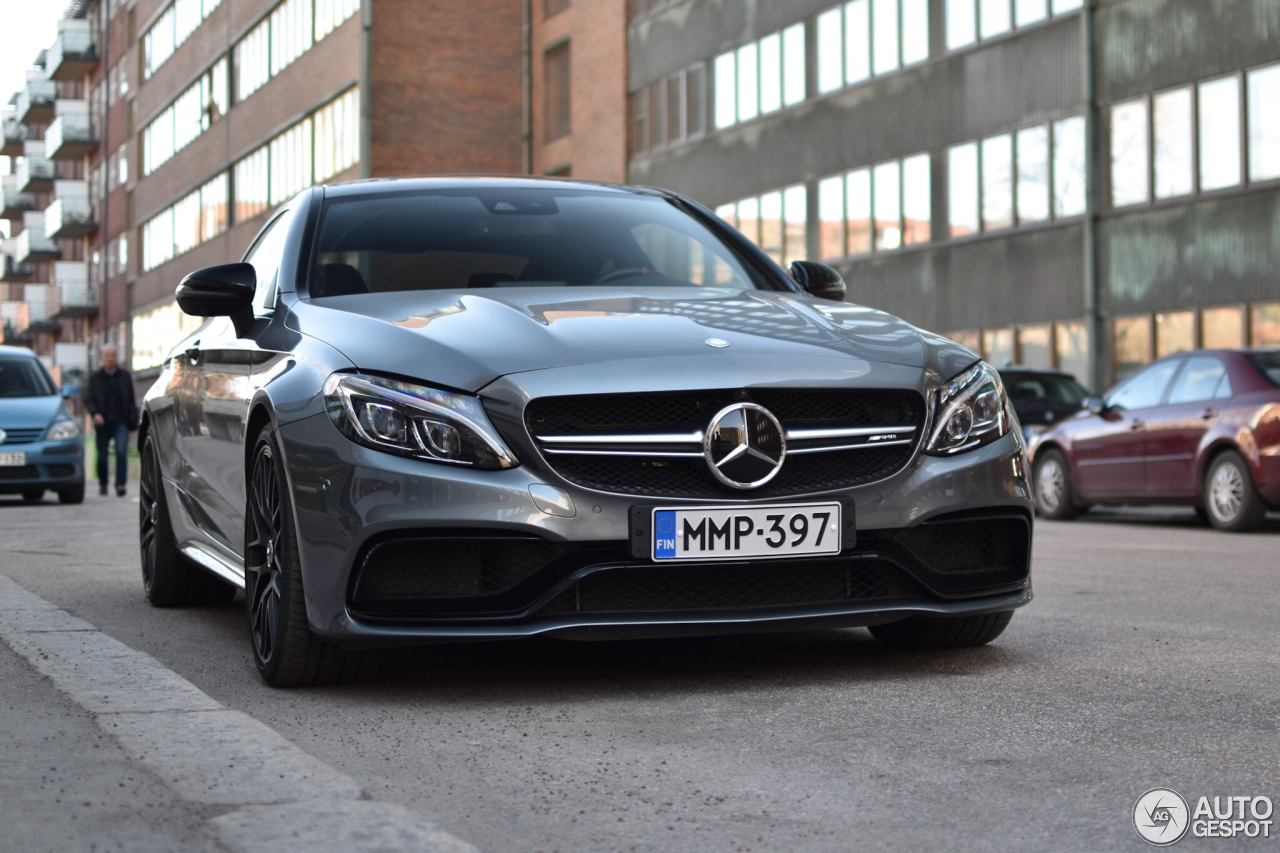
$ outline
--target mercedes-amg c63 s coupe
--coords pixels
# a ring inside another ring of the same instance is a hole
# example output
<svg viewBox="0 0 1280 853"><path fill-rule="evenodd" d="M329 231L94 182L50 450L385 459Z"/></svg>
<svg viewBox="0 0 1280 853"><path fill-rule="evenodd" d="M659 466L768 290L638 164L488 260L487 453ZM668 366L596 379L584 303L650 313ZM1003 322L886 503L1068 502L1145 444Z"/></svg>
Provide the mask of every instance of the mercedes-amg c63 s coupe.
<svg viewBox="0 0 1280 853"><path fill-rule="evenodd" d="M844 303L845 284L830 267L798 261L788 271L701 205L659 190L537 179L451 178L361 182L307 189L277 211L240 262L191 272L176 289L180 307L208 321L173 349L145 403L140 429L142 573L147 597L156 607L225 602L244 589L253 657L265 681L275 685L315 684L352 678L366 646L543 635L582 639L863 626L890 647L937 648L986 644L1030 598L1032 507L1024 439L997 373L968 349L871 308Z"/></svg>

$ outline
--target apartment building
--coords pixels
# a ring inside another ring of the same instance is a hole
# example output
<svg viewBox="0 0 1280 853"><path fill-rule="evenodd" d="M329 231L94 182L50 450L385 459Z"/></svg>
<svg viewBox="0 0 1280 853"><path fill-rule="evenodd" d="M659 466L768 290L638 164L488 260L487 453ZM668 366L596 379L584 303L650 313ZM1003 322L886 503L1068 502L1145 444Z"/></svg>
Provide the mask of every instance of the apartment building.
<svg viewBox="0 0 1280 853"><path fill-rule="evenodd" d="M857 301L880 307L978 348L990 361L1063 367L1099 389L1156 357L1195 346L1280 345L1280 4L1280 0L828 0L632 0L627 36L630 131L628 177L633 182L676 188L713 207L779 259L820 258L841 268Z"/></svg>
<svg viewBox="0 0 1280 853"><path fill-rule="evenodd" d="M116 344L145 386L170 347L200 322L179 312L173 290L186 271L239 259L277 206L312 183L413 174L557 174L620 181L626 174L625 3L621 0L474 0L466 4L417 0L77 0L68 7L56 43L37 57L27 85L4 115L4 149L15 174L4 176L2 203L14 237L4 242L5 340L34 346L55 369L74 354L77 367L88 366L104 343Z"/></svg>

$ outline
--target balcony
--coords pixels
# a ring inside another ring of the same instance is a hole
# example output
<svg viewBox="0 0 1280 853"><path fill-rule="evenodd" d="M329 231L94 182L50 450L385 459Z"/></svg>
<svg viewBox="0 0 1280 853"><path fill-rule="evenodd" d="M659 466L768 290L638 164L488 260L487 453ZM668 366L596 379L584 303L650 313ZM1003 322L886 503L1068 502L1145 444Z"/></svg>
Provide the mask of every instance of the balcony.
<svg viewBox="0 0 1280 853"><path fill-rule="evenodd" d="M33 278L34 270L30 264L16 262L16 238L5 238L0 243L0 249L3 267L0 271L0 280L7 283L24 282L29 281Z"/></svg>
<svg viewBox="0 0 1280 853"><path fill-rule="evenodd" d="M90 280L88 264L86 261L60 261L53 264L54 269L52 287L49 288L46 306L48 317L57 319L92 316L98 312L97 289Z"/></svg>
<svg viewBox="0 0 1280 853"><path fill-rule="evenodd" d="M84 180L55 180L54 185L54 199L43 212L45 233L50 240L81 237L88 235L98 228L97 206L90 197L88 183Z"/></svg>
<svg viewBox="0 0 1280 853"><path fill-rule="evenodd" d="M34 69L27 72L27 82L25 88L18 92L15 104L15 116L18 122L24 124L45 125L54 119L54 103L56 96L56 83L46 78L42 70Z"/></svg>
<svg viewBox="0 0 1280 853"><path fill-rule="evenodd" d="M15 237L15 260L19 263L36 263L57 260L61 254L60 247L45 234L44 212L26 212L23 218L24 230Z"/></svg>
<svg viewBox="0 0 1280 853"><path fill-rule="evenodd" d="M23 144L26 140L28 135L26 127L17 120L14 108L7 108L0 112L0 122L3 126L3 139L0 145L0 155L12 157L23 156Z"/></svg>
<svg viewBox="0 0 1280 853"><path fill-rule="evenodd" d="M50 288L45 284L24 285L23 300L19 307L14 325L14 329L17 335L24 336L40 332L50 332L60 330L61 323L51 318L47 312L47 292Z"/></svg>
<svg viewBox="0 0 1280 853"><path fill-rule="evenodd" d="M44 149L49 160L77 160L97 150L99 146L95 124L87 102L83 100L68 100L58 99L56 103L54 119L44 133Z"/></svg>
<svg viewBox="0 0 1280 853"><path fill-rule="evenodd" d="M17 175L7 175L0 178L0 218L15 221L21 220L26 212L33 211L36 203L34 195L27 193L22 193L17 190Z"/></svg>
<svg viewBox="0 0 1280 853"><path fill-rule="evenodd" d="M47 49L45 56L45 72L50 80L67 81L80 80L98 65L98 52L95 35L89 19L70 19L58 21L58 34L52 46Z"/></svg>
<svg viewBox="0 0 1280 853"><path fill-rule="evenodd" d="M0 343L12 345L27 342L17 334L15 327L22 303L17 300L5 300L0 302Z"/></svg>
<svg viewBox="0 0 1280 853"><path fill-rule="evenodd" d="M39 140L29 140L24 143L24 155L18 159L16 171L17 183L16 189L20 192L31 193L47 193L51 191L55 172L53 163L44 156L44 142Z"/></svg>

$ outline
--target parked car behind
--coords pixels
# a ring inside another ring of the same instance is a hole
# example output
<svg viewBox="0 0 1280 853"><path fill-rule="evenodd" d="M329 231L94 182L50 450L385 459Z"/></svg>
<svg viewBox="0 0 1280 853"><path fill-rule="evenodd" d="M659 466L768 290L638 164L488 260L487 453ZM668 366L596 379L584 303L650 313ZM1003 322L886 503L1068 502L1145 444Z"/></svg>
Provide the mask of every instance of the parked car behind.
<svg viewBox="0 0 1280 853"><path fill-rule="evenodd" d="M1057 370L1031 368L1016 366L1004 366L999 372L1024 433L1028 439L1044 433L1064 420L1074 416L1083 408L1088 392L1071 374Z"/></svg>
<svg viewBox="0 0 1280 853"><path fill-rule="evenodd" d="M66 407L64 399L45 367L31 351L17 347L0 346L0 494L20 494L27 503L39 502L47 489L56 491L61 503L81 503L84 497L84 467L80 428Z"/></svg>
<svg viewBox="0 0 1280 853"><path fill-rule="evenodd" d="M1034 477L1036 507L1044 517L1069 520L1091 504L1183 504L1199 508L1216 528L1242 532L1260 527L1268 509L1280 508L1280 350L1206 350L1178 354L1155 362L1108 393L1104 399L1091 398L1087 410L1042 436L1035 450Z"/></svg>

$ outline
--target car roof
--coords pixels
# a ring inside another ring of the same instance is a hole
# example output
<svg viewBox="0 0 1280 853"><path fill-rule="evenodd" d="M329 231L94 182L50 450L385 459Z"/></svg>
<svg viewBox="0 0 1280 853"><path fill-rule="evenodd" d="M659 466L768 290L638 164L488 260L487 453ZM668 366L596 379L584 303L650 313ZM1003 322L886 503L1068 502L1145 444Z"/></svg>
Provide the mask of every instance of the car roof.
<svg viewBox="0 0 1280 853"><path fill-rule="evenodd" d="M558 187L565 189L612 192L621 195L660 197L675 197L671 192L651 187L625 185L552 177L536 176L449 175L445 176L364 179L323 185L324 197L341 197L400 192L410 193L431 190L475 188L480 189Z"/></svg>
<svg viewBox="0 0 1280 853"><path fill-rule="evenodd" d="M22 347L9 346L5 345L0 345L0 355L15 357L28 357L36 360L38 357L32 350Z"/></svg>

